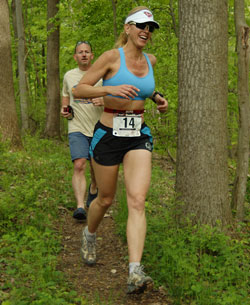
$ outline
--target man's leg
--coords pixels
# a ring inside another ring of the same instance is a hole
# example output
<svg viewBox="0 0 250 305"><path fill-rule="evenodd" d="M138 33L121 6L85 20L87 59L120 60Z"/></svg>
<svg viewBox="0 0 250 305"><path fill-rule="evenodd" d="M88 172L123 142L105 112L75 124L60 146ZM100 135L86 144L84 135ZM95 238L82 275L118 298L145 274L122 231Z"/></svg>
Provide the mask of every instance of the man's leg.
<svg viewBox="0 0 250 305"><path fill-rule="evenodd" d="M72 179L72 185L77 204L77 208L74 212L73 217L79 220L83 220L86 219L86 213L84 204L84 200L86 191L86 181L85 172L86 174L87 161L89 154L89 138L79 132L74 132L69 134L69 141L71 156L73 163L74 169Z"/></svg>
<svg viewBox="0 0 250 305"><path fill-rule="evenodd" d="M91 162L89 163L90 165L90 169L91 179L90 190L91 194L96 194L97 192L97 185L94 172L93 167Z"/></svg>
<svg viewBox="0 0 250 305"><path fill-rule="evenodd" d="M97 196L98 192L97 185L93 168L91 161L90 164L90 168L91 180L88 191L88 195L86 203L86 206L88 209L91 203Z"/></svg>
<svg viewBox="0 0 250 305"><path fill-rule="evenodd" d="M83 158L79 159L74 160L74 170L72 178L72 184L77 204L77 208L83 208L84 210L84 200L86 189L86 180L85 176L86 166L87 160Z"/></svg>

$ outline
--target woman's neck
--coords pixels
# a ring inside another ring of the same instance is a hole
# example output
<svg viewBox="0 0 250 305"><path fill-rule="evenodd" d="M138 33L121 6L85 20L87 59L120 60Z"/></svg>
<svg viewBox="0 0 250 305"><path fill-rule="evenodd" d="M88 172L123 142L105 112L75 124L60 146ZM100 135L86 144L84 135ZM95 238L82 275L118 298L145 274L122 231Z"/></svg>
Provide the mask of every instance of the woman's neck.
<svg viewBox="0 0 250 305"><path fill-rule="evenodd" d="M126 56L135 59L133 60L137 60L139 61L143 59L144 58L143 53L143 49L141 48L139 48L134 45L127 43L127 44L123 46L124 53L126 53Z"/></svg>

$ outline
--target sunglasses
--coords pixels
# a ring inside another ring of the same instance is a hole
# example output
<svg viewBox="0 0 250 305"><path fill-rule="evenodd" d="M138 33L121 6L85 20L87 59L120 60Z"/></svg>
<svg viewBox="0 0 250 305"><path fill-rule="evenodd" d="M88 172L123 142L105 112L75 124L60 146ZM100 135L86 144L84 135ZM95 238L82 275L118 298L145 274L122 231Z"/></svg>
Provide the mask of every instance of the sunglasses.
<svg viewBox="0 0 250 305"><path fill-rule="evenodd" d="M85 41L78 41L76 44L75 48L75 52L77 47L78 46L84 43L85 44L89 45L92 51L92 47L90 43L91 42Z"/></svg>
<svg viewBox="0 0 250 305"><path fill-rule="evenodd" d="M129 22L129 24L134 25L139 29L144 30L146 29L150 31L149 32L153 33L152 32L154 31L155 27L155 26L151 24L144 22L146 23L138 23L131 21L133 22Z"/></svg>

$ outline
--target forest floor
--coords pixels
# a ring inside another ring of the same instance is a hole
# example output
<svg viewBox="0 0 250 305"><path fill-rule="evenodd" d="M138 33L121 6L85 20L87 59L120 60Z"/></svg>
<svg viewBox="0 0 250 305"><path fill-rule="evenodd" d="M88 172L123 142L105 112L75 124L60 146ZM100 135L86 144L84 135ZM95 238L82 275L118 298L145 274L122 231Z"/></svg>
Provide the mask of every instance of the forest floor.
<svg viewBox="0 0 250 305"><path fill-rule="evenodd" d="M115 224L112 217L112 213L106 214L98 230L97 237L97 261L96 265L90 267L83 263L80 256L81 236L82 231L86 223L82 223L75 221L72 217L72 212L67 210L62 210L61 226L63 227L62 234L62 250L59 257L59 270L63 272L72 285L72 289L76 290L79 296L85 295L87 299L86 305L98 304L127 305L135 305L139 304L148 305L165 305L172 304L163 289L156 289L153 287L141 294L133 295L127 295L126 291L126 287L128 272L128 267L125 258L127 255L127 247L115 232Z"/></svg>
<svg viewBox="0 0 250 305"><path fill-rule="evenodd" d="M88 266L83 263L80 255L81 237L82 231L86 223L78 222L72 218L72 211L63 208L61 211L61 217L60 224L62 237L62 250L59 256L59 270L64 273L73 290L77 291L78 296L84 296L87 300L86 305L102 304L109 305L168 305L173 304L169 299L164 289L152 287L141 294L129 295L126 293L128 272L128 265L126 259L128 251L127 246L115 232L115 223L112 214L112 209L118 203L114 203L114 205L105 216L97 232L97 263L93 266Z"/></svg>

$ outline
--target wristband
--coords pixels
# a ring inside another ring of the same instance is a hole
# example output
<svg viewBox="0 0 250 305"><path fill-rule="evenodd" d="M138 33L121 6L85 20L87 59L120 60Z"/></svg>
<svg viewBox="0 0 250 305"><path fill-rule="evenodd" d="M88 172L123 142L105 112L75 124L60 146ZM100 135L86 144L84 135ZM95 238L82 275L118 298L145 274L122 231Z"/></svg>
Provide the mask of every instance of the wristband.
<svg viewBox="0 0 250 305"><path fill-rule="evenodd" d="M153 102L156 103L155 97L158 93L161 97L164 97L164 95L157 91L155 91L151 99L152 99Z"/></svg>

